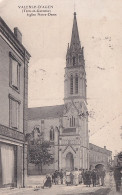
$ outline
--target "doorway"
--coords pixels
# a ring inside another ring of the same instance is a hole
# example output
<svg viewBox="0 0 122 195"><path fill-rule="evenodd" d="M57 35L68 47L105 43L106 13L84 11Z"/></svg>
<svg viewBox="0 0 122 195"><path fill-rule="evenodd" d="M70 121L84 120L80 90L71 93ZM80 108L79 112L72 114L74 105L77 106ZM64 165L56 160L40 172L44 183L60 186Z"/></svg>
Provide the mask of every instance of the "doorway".
<svg viewBox="0 0 122 195"><path fill-rule="evenodd" d="M66 170L70 171L74 169L74 160L73 155L70 151L66 156Z"/></svg>
<svg viewBox="0 0 122 195"><path fill-rule="evenodd" d="M16 187L16 147L11 145L1 143L0 146L0 187L10 187L8 186Z"/></svg>

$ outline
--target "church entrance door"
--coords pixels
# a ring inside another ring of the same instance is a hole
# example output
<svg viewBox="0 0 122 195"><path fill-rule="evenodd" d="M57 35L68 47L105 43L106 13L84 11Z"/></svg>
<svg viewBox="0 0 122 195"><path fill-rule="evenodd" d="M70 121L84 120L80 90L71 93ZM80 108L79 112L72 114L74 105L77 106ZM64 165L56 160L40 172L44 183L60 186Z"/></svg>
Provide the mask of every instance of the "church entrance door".
<svg viewBox="0 0 122 195"><path fill-rule="evenodd" d="M68 154L67 152L66 159L66 170L70 171L74 169L74 161L73 154L69 152Z"/></svg>

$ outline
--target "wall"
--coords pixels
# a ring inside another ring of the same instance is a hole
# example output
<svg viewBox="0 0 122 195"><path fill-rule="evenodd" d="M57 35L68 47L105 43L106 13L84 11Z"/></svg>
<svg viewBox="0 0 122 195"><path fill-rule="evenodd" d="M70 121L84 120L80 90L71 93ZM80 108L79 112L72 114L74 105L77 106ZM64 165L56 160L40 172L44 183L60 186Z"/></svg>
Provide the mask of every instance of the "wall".
<svg viewBox="0 0 122 195"><path fill-rule="evenodd" d="M22 59L21 59L19 54L12 50L14 49L10 48L8 44L0 37L0 45L3 47L0 47L0 83L0 107L2 111L1 113L0 111L0 124L4 125L8 127L9 127L9 99L8 95L10 94L15 97L19 100L21 101L20 108L19 127L19 131L22 132L23 132L23 96L24 78L23 80L24 74L24 67ZM9 79L9 63L10 65L9 58L9 52L12 52L21 63L20 72L20 94L11 88L9 85L10 80Z"/></svg>
<svg viewBox="0 0 122 195"><path fill-rule="evenodd" d="M13 145L16 149L16 157L17 157L16 161L17 182L17 187L23 187L25 179L25 177L27 173L27 147L25 143L25 138L24 133L26 132L27 128L27 116L28 92L28 64L30 56L30 55L15 37L15 36L4 21L0 17L0 111L1 109L0 116L0 141L1 143ZM20 76L19 74L20 81L19 86L20 84L19 90L15 91L10 84L10 53L12 53L20 64ZM18 130L10 128L9 114L10 110L9 103L9 95L10 95L18 101L20 102L19 107L19 126Z"/></svg>

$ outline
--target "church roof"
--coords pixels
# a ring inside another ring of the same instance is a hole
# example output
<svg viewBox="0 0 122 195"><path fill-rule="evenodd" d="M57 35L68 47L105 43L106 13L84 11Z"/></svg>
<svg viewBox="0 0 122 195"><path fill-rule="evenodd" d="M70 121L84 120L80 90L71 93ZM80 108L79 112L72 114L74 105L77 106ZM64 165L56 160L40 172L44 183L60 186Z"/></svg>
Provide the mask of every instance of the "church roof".
<svg viewBox="0 0 122 195"><path fill-rule="evenodd" d="M65 105L55 105L57 106L52 106L38 107L28 108L28 120L40 119L53 118L57 118L63 116L64 106Z"/></svg>

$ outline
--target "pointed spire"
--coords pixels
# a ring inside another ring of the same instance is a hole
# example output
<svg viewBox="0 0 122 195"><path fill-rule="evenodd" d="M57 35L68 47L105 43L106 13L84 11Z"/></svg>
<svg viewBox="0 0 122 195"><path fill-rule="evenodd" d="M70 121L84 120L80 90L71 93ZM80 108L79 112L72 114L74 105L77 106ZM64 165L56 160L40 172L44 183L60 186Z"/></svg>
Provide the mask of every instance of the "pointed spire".
<svg viewBox="0 0 122 195"><path fill-rule="evenodd" d="M70 46L72 48L76 48L74 49L78 48L81 48L79 36L77 22L76 16L76 12L74 12L74 19L73 23L72 34Z"/></svg>

